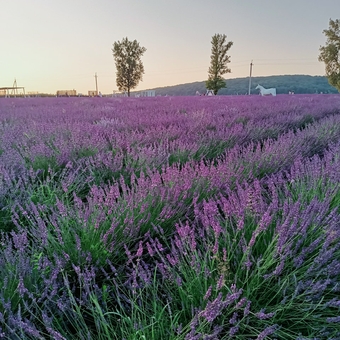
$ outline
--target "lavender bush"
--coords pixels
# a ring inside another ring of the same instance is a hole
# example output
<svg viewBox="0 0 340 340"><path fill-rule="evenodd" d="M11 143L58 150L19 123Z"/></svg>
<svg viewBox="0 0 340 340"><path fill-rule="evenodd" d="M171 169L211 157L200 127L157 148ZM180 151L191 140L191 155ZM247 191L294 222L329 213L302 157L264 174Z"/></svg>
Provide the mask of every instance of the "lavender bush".
<svg viewBox="0 0 340 340"><path fill-rule="evenodd" d="M340 333L340 280L340 143L340 96L334 95L282 96L271 98L235 96L209 98L162 97L152 98L56 98L2 99L0 106L0 339L340 339Z"/></svg>

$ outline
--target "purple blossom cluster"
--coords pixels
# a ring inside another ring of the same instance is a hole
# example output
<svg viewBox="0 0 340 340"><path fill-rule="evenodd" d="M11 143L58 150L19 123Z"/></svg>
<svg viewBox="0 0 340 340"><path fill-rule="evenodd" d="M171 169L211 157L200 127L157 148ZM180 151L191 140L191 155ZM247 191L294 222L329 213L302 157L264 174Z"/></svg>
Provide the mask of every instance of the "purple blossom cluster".
<svg viewBox="0 0 340 340"><path fill-rule="evenodd" d="M237 96L209 98L56 98L3 99L0 106L0 339L68 339L129 338L137 332L141 337L158 339L277 338L321 338L339 338L340 288L340 99L338 95L283 96L271 98Z"/></svg>

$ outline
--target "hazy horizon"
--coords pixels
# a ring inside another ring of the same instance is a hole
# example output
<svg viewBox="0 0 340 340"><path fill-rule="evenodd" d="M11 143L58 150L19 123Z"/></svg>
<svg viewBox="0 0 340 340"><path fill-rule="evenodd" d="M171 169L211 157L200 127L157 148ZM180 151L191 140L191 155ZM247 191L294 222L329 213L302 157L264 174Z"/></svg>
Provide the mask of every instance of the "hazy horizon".
<svg viewBox="0 0 340 340"><path fill-rule="evenodd" d="M27 92L54 93L58 90L68 90L75 89L82 94L95 89L95 72L98 76L98 89L103 93L111 93L116 90L116 70L111 49L114 42L127 36L131 41L135 39L147 49L142 59L145 70L143 80L135 90L149 89L206 80L210 61L211 37L216 33L226 34L228 39L234 43L229 52L231 59L230 67L233 72L225 75L227 79L249 77L249 63L253 61L253 77L276 75L324 75L324 64L318 61L319 47L326 42L322 31L328 28L329 18L336 19L332 13L340 13L340 1L334 0L314 1L300 0L296 1L290 0L279 2L264 0L235 2L231 0L217 0L213 4L200 0L174 1L170 4L160 0L148 0L146 4L129 0L123 2L104 0L93 1L81 0L50 2L39 0L19 0L2 4L0 16L0 28L3 33L2 43L0 87L12 86L15 78L18 86L24 86Z"/></svg>

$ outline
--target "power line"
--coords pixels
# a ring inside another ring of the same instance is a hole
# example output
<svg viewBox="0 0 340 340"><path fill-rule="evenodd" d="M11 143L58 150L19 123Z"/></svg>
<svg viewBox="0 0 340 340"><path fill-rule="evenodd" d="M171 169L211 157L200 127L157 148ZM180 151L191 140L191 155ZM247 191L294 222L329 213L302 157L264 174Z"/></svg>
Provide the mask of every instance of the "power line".
<svg viewBox="0 0 340 340"><path fill-rule="evenodd" d="M320 63L314 58L262 58L260 59L254 59L254 60L258 66L281 65L308 65L318 64ZM206 71L208 70L208 65L203 67L185 68L180 68L173 70L162 70L159 72L146 72L147 76L158 76L183 73L192 73ZM231 68L236 68L245 67L250 64L243 60L241 61L233 61L229 64ZM64 78L65 79L85 78L89 78L89 75L83 74L78 74L74 75L70 75ZM117 76L113 74L107 75L109 74L104 74L100 77L107 78L114 78Z"/></svg>
<svg viewBox="0 0 340 340"><path fill-rule="evenodd" d="M261 66L272 65L309 65L320 64L320 63L316 61L317 62L308 62L292 63L257 63L257 65L263 65Z"/></svg>

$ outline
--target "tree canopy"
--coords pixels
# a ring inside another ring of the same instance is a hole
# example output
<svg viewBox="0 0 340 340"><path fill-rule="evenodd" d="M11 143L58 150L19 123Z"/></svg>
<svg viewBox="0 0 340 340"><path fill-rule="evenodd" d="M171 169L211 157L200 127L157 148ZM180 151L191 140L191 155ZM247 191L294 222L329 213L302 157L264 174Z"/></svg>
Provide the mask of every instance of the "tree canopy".
<svg viewBox="0 0 340 340"><path fill-rule="evenodd" d="M206 82L206 88L213 91L216 96L219 90L226 87L226 83L223 77L224 74L232 72L228 66L228 63L230 63L230 56L227 54L233 43L232 41L226 42L227 36L224 34L215 34L212 38L211 42L212 46L211 51L211 59L210 66L208 72L208 79Z"/></svg>
<svg viewBox="0 0 340 340"><path fill-rule="evenodd" d="M321 46L320 49L319 61L325 62L325 67L326 75L330 84L336 88L340 92L340 19L334 20L330 19L329 24L329 29L325 29L323 32L327 39L325 46Z"/></svg>
<svg viewBox="0 0 340 340"><path fill-rule="evenodd" d="M129 97L130 95L130 91L135 88L142 79L144 72L144 67L141 58L146 51L145 47L140 46L137 40L129 41L127 37L122 39L122 41L118 41L113 44L112 50L115 61L117 71L116 74L116 83L119 91L126 91Z"/></svg>

